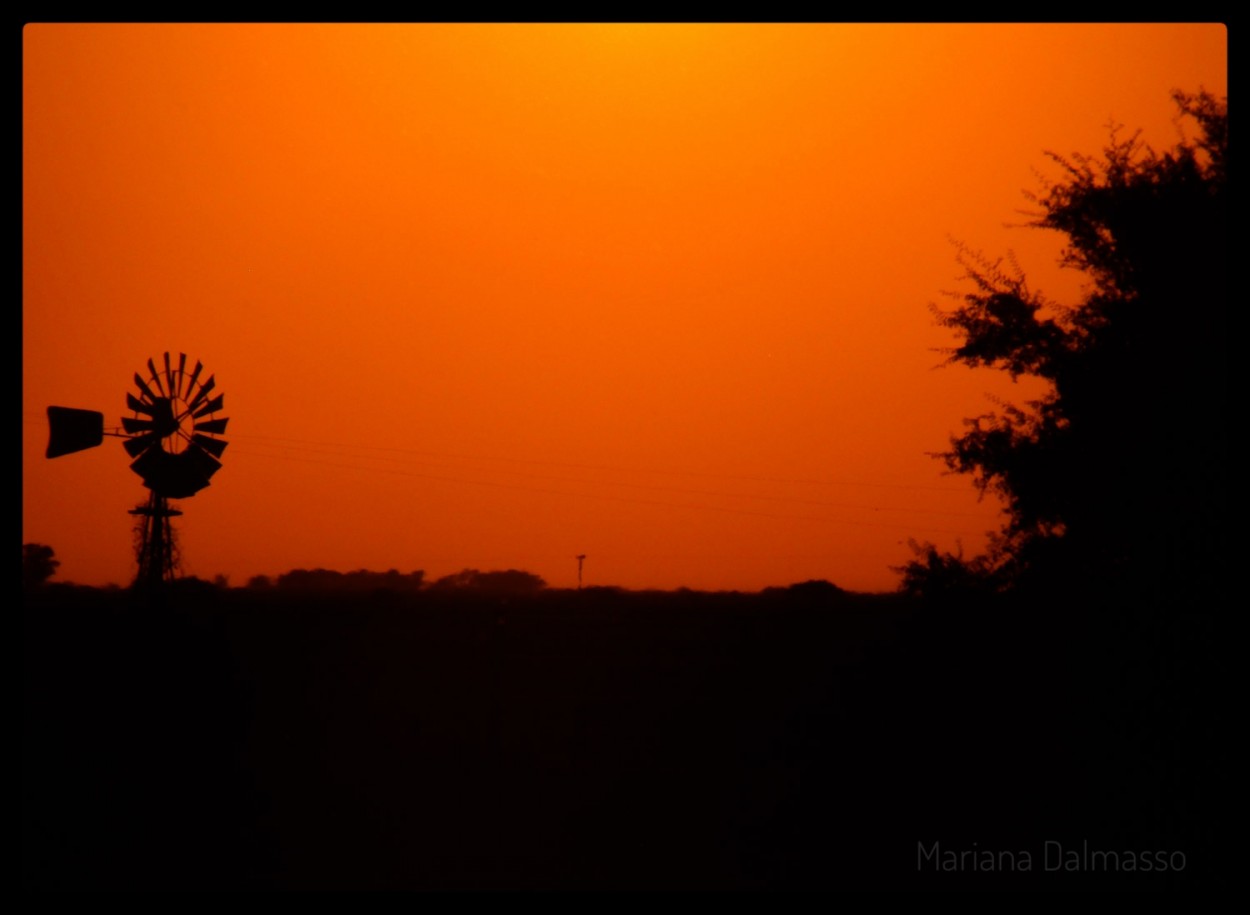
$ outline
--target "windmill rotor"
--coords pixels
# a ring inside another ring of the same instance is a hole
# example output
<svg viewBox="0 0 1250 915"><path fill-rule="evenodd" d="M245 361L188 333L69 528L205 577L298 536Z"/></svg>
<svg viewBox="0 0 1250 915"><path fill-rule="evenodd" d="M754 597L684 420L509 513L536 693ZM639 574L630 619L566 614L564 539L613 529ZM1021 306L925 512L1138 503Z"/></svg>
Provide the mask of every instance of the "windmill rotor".
<svg viewBox="0 0 1250 915"><path fill-rule="evenodd" d="M186 374L187 355L180 353L176 368L166 352L161 367L152 359L147 360L148 376L135 372L134 379L137 393L127 392L127 405L134 415L121 420L127 437L123 447L132 458L131 468L154 493L166 498L183 498L191 496L206 487L221 465L220 459L228 443L221 437L229 419L216 416L224 407L224 395L210 396L216 384L214 375L201 382L202 364L197 360L190 378Z"/></svg>

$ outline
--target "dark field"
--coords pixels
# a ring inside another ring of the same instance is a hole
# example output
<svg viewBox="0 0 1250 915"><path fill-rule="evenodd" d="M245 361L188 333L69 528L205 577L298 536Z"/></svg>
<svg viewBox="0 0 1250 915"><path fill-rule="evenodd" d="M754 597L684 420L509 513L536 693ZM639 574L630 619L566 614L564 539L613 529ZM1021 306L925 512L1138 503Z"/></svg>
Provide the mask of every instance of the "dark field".
<svg viewBox="0 0 1250 915"><path fill-rule="evenodd" d="M290 596L190 583L161 599L60 586L25 597L23 829L26 885L36 889L810 889L1185 888L1223 883L1228 861L1220 842L1229 726L1218 710L1230 678L1212 650L1211 619L1194 610L1006 604L954 608L815 587L740 594L545 591L514 597L450 593ZM1065 856L1085 848L1080 868L1064 870Z"/></svg>

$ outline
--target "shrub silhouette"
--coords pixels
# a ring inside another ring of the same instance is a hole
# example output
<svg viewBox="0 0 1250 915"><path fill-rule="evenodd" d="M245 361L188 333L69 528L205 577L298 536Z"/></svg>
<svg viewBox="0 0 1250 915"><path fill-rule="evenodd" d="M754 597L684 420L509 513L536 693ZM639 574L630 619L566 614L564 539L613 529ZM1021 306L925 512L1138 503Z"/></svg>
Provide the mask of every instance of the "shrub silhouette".
<svg viewBox="0 0 1250 915"><path fill-rule="evenodd" d="M23 587L28 589L44 585L55 573L60 564L54 557L54 551L52 547L42 544L28 543L23 545Z"/></svg>

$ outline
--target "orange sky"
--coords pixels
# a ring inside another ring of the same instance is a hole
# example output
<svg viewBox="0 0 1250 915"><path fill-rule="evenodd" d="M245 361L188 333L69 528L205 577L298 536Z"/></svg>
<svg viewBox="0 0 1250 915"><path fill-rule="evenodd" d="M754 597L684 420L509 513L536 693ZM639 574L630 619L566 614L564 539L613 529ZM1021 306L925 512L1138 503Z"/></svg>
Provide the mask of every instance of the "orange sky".
<svg viewBox="0 0 1250 915"><path fill-rule="evenodd" d="M61 581L128 584L134 573L128 510L147 495L119 443L46 461L46 406L97 408L118 426L133 373L168 350L202 360L226 396L229 447L210 488L180 503L184 572L238 583L296 568L425 570L431 578L466 568L525 568L562 587L576 582L576 554L586 553L586 583L747 590L821 577L853 590L892 590L910 537L978 552L998 510L933 458L966 417L994 408L986 394L1019 398L1027 390L989 373L936 368L952 339L927 310L960 284L950 237L995 255L1014 250L1036 289L1072 302L1080 282L1053 267L1060 238L1016 227L1047 150L1097 152L1112 121L1139 128L1157 148L1177 141L1170 90L1227 92L1227 35L1222 25L531 25L30 25L24 30L23 539L55 547Z"/></svg>

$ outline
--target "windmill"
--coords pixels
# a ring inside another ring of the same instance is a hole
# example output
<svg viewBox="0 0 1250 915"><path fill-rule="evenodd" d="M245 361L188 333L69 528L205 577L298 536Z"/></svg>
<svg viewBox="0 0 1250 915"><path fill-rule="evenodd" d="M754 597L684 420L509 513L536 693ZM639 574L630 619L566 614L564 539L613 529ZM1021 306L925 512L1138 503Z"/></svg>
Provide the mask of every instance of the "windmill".
<svg viewBox="0 0 1250 915"><path fill-rule="evenodd" d="M582 576L583 564L586 554L580 554L575 557L578 562L578 590L582 590Z"/></svg>
<svg viewBox="0 0 1250 915"><path fill-rule="evenodd" d="M133 415L121 418L121 429L104 430L104 415L97 411L51 406L47 409L50 431L46 457L53 458L98 446L106 435L124 438L123 446L132 460L130 466L150 491L147 503L129 512L142 518L137 550L139 569L135 583L161 583L174 578L175 564L171 518L182 514L168 500L187 498L202 490L221 466L220 458L228 442L218 436L224 433L228 419L215 416L223 407L224 395L215 393L215 375L201 381L204 366L197 360L189 373L186 354L179 354L176 366L166 351L161 368L151 359L147 360L148 375L134 374L135 391L126 393L126 405Z"/></svg>

